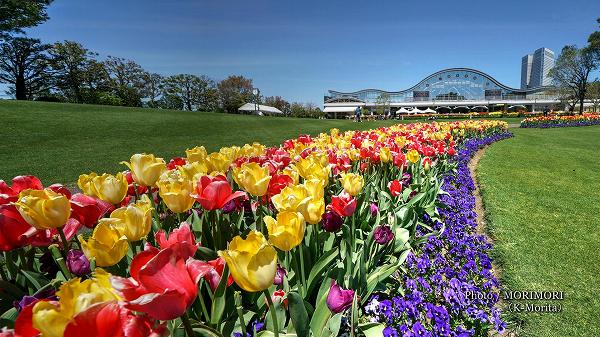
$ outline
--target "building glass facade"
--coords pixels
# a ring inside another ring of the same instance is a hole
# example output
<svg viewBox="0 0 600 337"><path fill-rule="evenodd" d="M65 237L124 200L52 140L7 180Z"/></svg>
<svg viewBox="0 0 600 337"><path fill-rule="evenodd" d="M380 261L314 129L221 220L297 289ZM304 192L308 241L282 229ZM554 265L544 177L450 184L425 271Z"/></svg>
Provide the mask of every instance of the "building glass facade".
<svg viewBox="0 0 600 337"><path fill-rule="evenodd" d="M452 68L437 72L427 77L411 88L397 92L374 89L366 89L354 92L344 92L329 90L325 97L325 103L336 101L358 101L370 104L380 104L384 101L389 104L410 102L461 101L501 100L520 99L525 99L537 90L511 88L502 84L489 75L475 69L463 68Z"/></svg>
<svg viewBox="0 0 600 337"><path fill-rule="evenodd" d="M548 76L550 69L554 68L555 60L555 55L553 51L547 48L539 48L534 52L533 56L531 72L531 80L530 87L535 88L552 85L552 79Z"/></svg>

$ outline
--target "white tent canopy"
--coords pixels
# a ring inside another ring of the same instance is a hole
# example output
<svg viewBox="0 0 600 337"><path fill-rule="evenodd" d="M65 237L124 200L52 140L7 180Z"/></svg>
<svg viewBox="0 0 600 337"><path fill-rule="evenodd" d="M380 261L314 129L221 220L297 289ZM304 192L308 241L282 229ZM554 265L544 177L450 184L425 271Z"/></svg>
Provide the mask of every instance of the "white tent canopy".
<svg viewBox="0 0 600 337"><path fill-rule="evenodd" d="M429 108L425 109L427 110L422 111L422 113L426 113L430 114L432 113L436 113L436 111Z"/></svg>
<svg viewBox="0 0 600 337"><path fill-rule="evenodd" d="M406 109L407 108L402 107L396 112L399 113L411 113L411 111Z"/></svg>
<svg viewBox="0 0 600 337"><path fill-rule="evenodd" d="M336 106L334 107L328 106L324 108L323 112L326 113L342 113L353 112L355 111L357 107L355 106Z"/></svg>
<svg viewBox="0 0 600 337"><path fill-rule="evenodd" d="M237 110L243 113L256 113L259 115L270 115L283 114L283 112L278 109L274 107L263 105L258 105L258 109L257 110L257 105L253 103L246 103Z"/></svg>

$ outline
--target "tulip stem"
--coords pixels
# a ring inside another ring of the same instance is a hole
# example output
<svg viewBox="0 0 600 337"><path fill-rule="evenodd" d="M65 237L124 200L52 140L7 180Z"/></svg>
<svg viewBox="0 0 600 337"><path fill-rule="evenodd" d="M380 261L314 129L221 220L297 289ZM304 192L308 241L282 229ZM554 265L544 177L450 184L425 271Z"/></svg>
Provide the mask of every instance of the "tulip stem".
<svg viewBox="0 0 600 337"><path fill-rule="evenodd" d="M182 322L185 330L188 337L193 337L195 336L193 330L189 317L187 312L185 312L181 317Z"/></svg>
<svg viewBox="0 0 600 337"><path fill-rule="evenodd" d="M273 323L274 335L275 337L279 337L279 329L278 324L277 313L275 308L270 294L268 289L265 289L264 292L268 305L269 305L269 309Z"/></svg>
<svg viewBox="0 0 600 337"><path fill-rule="evenodd" d="M65 259L66 259L69 248L69 242L66 238L66 236L64 232L62 227L58 227L57 230L63 244L64 255Z"/></svg>
<svg viewBox="0 0 600 337"><path fill-rule="evenodd" d="M301 281L303 285L304 291L307 291L307 289L305 289L305 285L306 283L304 271L305 271L304 264L303 244L304 243L300 243L299 247L300 263L300 276L302 281Z"/></svg>

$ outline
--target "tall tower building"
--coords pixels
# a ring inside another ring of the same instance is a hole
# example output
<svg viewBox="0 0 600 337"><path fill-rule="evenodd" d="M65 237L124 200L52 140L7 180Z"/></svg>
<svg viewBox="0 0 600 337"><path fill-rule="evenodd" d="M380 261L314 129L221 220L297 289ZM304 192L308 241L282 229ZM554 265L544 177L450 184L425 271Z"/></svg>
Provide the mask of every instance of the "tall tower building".
<svg viewBox="0 0 600 337"><path fill-rule="evenodd" d="M521 77L521 89L527 89L531 87L531 75L533 59L533 54L528 54L522 58Z"/></svg>
<svg viewBox="0 0 600 337"><path fill-rule="evenodd" d="M553 51L547 48L538 48L533 54L533 58L532 62L531 71L530 87L535 88L543 86L548 86L552 84L552 80L548 76L549 71L554 67L555 61L555 55Z"/></svg>

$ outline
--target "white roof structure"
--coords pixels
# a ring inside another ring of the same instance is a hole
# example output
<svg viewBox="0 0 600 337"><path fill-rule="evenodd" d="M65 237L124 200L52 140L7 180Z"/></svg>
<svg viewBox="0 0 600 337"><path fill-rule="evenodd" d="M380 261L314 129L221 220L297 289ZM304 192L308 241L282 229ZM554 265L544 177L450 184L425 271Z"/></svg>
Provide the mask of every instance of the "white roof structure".
<svg viewBox="0 0 600 337"><path fill-rule="evenodd" d="M432 113L436 113L436 111L429 108L425 109L427 110L422 111L422 113L427 113L431 114Z"/></svg>
<svg viewBox="0 0 600 337"><path fill-rule="evenodd" d="M416 107L412 109L411 112L412 113L425 113L425 111L421 110Z"/></svg>
<svg viewBox="0 0 600 337"><path fill-rule="evenodd" d="M353 112L356 110L357 106L340 106L332 107L328 106L324 108L323 112L326 113L334 113L343 112L341 113L349 112Z"/></svg>
<svg viewBox="0 0 600 337"><path fill-rule="evenodd" d="M274 107L263 105L258 105L258 115L268 115L283 114L283 112L278 109ZM243 112L247 112L254 113L257 111L256 106L256 104L252 103L246 103L239 108L238 107L238 111Z"/></svg>
<svg viewBox="0 0 600 337"><path fill-rule="evenodd" d="M411 113L411 111L406 109L407 108L402 107L396 112L401 113Z"/></svg>

